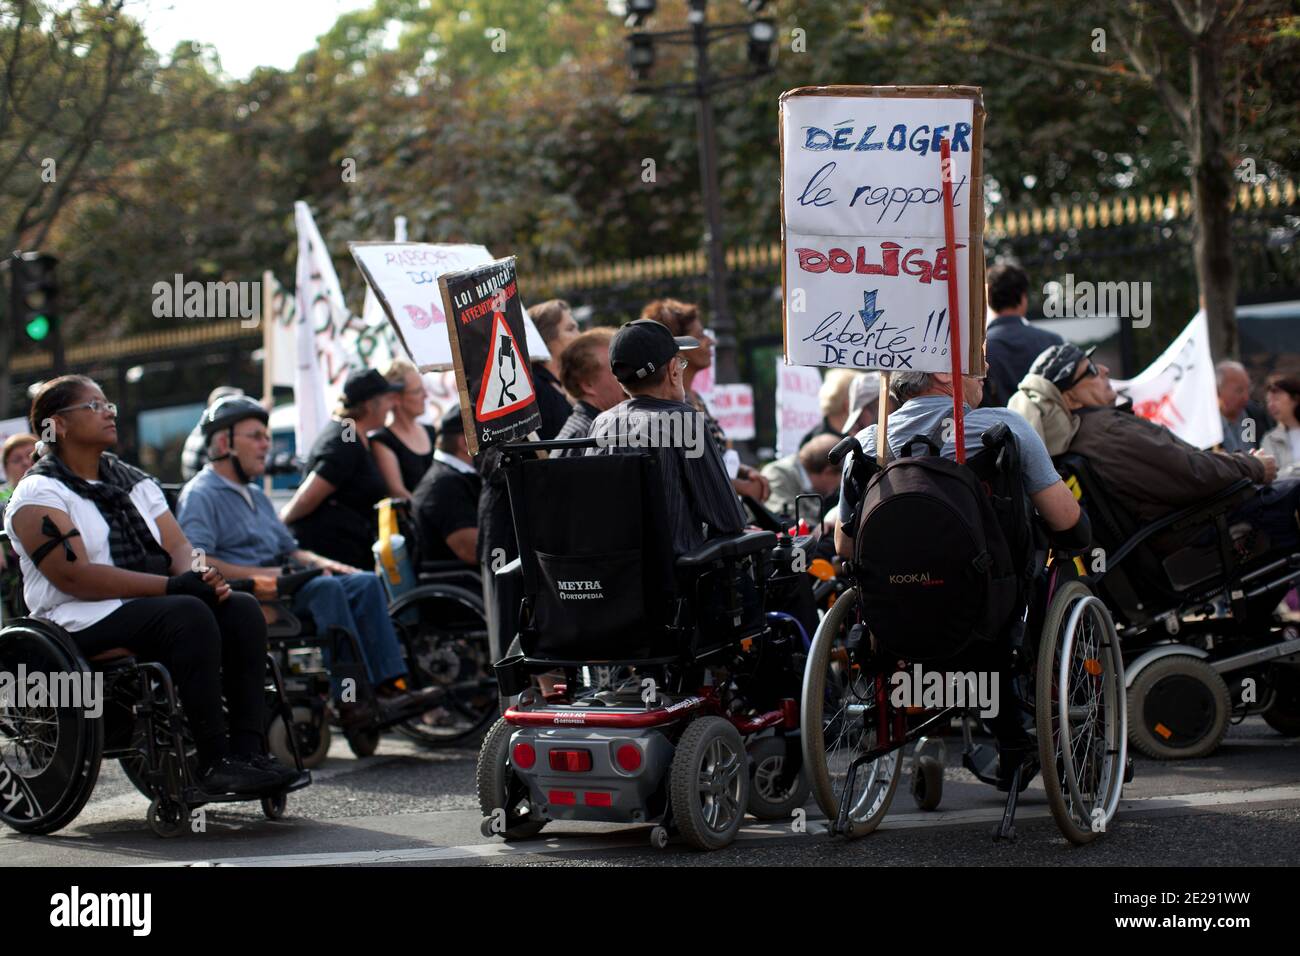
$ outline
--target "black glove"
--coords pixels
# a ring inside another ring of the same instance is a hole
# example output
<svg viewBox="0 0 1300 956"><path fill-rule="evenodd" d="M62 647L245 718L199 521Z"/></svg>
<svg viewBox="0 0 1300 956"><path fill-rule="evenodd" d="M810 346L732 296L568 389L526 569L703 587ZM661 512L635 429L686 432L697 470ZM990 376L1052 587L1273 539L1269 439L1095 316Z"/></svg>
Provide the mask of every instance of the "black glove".
<svg viewBox="0 0 1300 956"><path fill-rule="evenodd" d="M1087 550L1091 543L1091 527L1087 512L1081 506L1078 521L1072 528L1062 531L1052 531L1050 537L1051 542L1055 547L1067 551L1082 551Z"/></svg>
<svg viewBox="0 0 1300 956"><path fill-rule="evenodd" d="M194 571L188 571L168 578L165 592L168 596L177 595L187 595L199 598L213 608L217 607L218 601L215 588L202 579L202 575Z"/></svg>

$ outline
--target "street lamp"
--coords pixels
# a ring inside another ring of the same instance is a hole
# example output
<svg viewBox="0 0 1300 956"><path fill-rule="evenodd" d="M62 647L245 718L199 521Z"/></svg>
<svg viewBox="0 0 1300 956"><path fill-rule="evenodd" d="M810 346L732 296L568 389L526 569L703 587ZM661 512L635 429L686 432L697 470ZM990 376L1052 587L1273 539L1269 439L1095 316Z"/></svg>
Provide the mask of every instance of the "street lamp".
<svg viewBox="0 0 1300 956"><path fill-rule="evenodd" d="M651 32L640 29L657 8L656 0L627 0L628 25L637 29L628 35L628 63L635 81L634 93L691 97L697 99L702 198L704 202L711 320L711 331L716 342L717 381L734 383L739 378L736 356L735 324L727 300L725 250L718 179L712 97L715 92L751 81L772 71L771 58L776 32L771 20L760 19L710 25L707 18L708 0L688 0L688 29ZM695 53L695 82L644 85L655 62L655 43L693 45ZM751 68L745 73L715 75L710 66L709 46L721 38L744 34L748 39L747 57ZM762 12L768 0L744 0L743 6L752 16Z"/></svg>

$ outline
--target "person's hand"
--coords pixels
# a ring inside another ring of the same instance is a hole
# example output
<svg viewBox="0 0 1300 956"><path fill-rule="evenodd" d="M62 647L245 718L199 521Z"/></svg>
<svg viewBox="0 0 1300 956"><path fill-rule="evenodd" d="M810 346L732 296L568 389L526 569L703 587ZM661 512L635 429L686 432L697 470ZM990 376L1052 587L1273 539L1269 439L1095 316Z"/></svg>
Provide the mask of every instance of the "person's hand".
<svg viewBox="0 0 1300 956"><path fill-rule="evenodd" d="M231 588L224 578L220 571L215 568L209 567L203 572L202 579L208 585L213 588L218 602L225 601L229 596L231 592Z"/></svg>
<svg viewBox="0 0 1300 956"><path fill-rule="evenodd" d="M321 559L317 566L323 569L327 575L347 575L361 573L360 569L338 562L328 559Z"/></svg>
<svg viewBox="0 0 1300 956"><path fill-rule="evenodd" d="M1269 454L1260 452L1256 449L1251 452L1252 455L1264 463L1265 471L1264 484L1270 484L1277 478L1278 468L1276 458Z"/></svg>
<svg viewBox="0 0 1300 956"><path fill-rule="evenodd" d="M168 577L164 593L169 596L182 595L197 597L212 606L229 596L229 587L214 569L206 568L202 573L192 570ZM217 587L218 582L224 589L224 595L220 594Z"/></svg>
<svg viewBox="0 0 1300 956"><path fill-rule="evenodd" d="M260 602L271 602L278 599L278 589L275 576L260 575L252 578L254 595Z"/></svg>
<svg viewBox="0 0 1300 956"><path fill-rule="evenodd" d="M750 496L761 503L767 500L770 495L770 483L756 470L749 466L742 465L737 476L733 481L733 486L738 494Z"/></svg>

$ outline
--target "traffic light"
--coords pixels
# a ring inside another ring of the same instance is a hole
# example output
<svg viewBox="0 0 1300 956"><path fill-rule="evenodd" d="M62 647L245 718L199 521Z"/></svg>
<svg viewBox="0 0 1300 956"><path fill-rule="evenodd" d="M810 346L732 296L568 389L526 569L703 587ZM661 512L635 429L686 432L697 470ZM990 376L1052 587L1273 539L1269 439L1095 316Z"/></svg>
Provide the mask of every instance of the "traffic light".
<svg viewBox="0 0 1300 956"><path fill-rule="evenodd" d="M45 344L57 333L58 307L58 288L55 271L58 260L51 255L34 252L23 253L15 252L10 261L10 313L12 327L21 330L30 342Z"/></svg>

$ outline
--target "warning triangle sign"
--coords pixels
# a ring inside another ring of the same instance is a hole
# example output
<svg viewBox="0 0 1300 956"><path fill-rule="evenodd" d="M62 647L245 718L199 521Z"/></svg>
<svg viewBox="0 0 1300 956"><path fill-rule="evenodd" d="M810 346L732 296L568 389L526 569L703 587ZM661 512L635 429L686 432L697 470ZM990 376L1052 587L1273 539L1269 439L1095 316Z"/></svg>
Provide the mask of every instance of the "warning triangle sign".
<svg viewBox="0 0 1300 956"><path fill-rule="evenodd" d="M477 421L490 420L523 408L534 400L534 391L526 354L519 346L502 312L495 312L488 347L488 356L475 408Z"/></svg>

